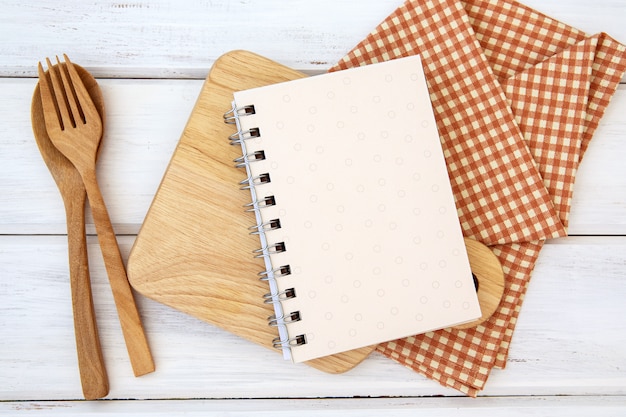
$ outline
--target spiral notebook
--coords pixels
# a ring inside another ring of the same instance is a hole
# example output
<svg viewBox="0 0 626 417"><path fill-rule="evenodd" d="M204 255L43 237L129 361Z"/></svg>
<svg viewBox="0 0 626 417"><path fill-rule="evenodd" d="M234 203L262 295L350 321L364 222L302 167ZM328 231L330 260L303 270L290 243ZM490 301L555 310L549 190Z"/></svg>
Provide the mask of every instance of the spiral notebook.
<svg viewBox="0 0 626 417"><path fill-rule="evenodd" d="M275 313L267 321L278 330L273 345L283 350L284 358L299 362L463 323L481 317L480 309L420 58L413 56L357 68L236 92L231 110L225 114L225 122L235 124L230 140L232 145L241 146L242 154L235 162L245 173L239 186L252 196L247 209L255 213L257 223L249 231L259 236L259 249L252 255L264 259L266 269L258 274L269 286L264 302L273 304Z"/></svg>

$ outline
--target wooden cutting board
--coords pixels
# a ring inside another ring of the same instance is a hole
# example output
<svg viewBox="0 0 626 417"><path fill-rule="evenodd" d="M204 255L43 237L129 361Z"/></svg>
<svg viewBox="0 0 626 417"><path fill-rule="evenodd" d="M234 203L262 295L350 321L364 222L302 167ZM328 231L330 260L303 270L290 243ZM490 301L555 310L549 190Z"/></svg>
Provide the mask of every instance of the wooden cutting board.
<svg viewBox="0 0 626 417"><path fill-rule="evenodd" d="M305 77L303 74L252 53L244 51L233 51L222 56L215 63L206 80L129 256L127 271L131 285L141 294L231 332L244 338L272 349L271 340L277 336L276 329L268 326L267 317L273 314L273 307L263 303L262 296L268 292L267 284L258 280L257 272L264 270L263 261L253 257L252 251L259 247L258 236L248 235L248 227L255 224L254 214L244 211L243 205L250 201L250 193L239 189L238 182L245 177L244 171L234 167L233 160L242 154L239 147L229 145L228 137L236 128L223 122L223 114L231 107L232 92ZM306 362L312 366L325 372L336 373L345 372L360 363L376 346L372 346Z"/></svg>
<svg viewBox="0 0 626 417"><path fill-rule="evenodd" d="M209 73L129 256L127 271L131 285L141 294L271 349L271 341L277 334L275 328L267 326L267 317L274 313L272 305L263 304L262 297L268 290L267 284L259 280L257 273L264 270L263 260L253 258L252 251L259 248L258 236L248 234L248 227L255 224L255 216L242 208L250 199L249 192L240 190L238 184L245 176L244 170L235 168L233 160L241 155L240 147L230 145L228 138L235 130L234 126L223 123L223 114L230 109L234 91L302 78L306 75L255 54L244 51L232 51L219 58ZM481 242L465 239L471 267L480 285L477 290L483 314L479 320L455 327L463 330L488 320L497 307L504 291L504 275L497 257ZM311 366L329 373L342 373L354 367L369 355L376 346L371 346L306 362Z"/></svg>

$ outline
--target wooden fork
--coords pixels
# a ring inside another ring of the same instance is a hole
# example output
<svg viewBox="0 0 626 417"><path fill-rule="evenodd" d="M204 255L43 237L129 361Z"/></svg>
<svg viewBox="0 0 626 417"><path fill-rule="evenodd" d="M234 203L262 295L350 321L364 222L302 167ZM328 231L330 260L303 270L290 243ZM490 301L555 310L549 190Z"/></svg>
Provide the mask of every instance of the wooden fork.
<svg viewBox="0 0 626 417"><path fill-rule="evenodd" d="M65 65L57 59L58 64L54 69L49 59L46 59L50 77L50 83L44 71L42 64L38 64L40 90L46 129L53 144L76 167L83 181L91 208L100 245L131 363L135 376L143 375L154 371L154 363L126 273L123 261L109 215L96 178L96 157L102 134L102 123L96 108L78 74L68 57L64 54Z"/></svg>

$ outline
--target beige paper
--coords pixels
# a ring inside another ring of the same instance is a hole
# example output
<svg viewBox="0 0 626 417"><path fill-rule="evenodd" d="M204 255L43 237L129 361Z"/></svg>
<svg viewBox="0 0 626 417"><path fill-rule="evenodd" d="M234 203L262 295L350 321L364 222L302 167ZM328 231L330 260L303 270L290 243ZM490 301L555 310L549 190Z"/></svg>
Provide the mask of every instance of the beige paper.
<svg viewBox="0 0 626 417"><path fill-rule="evenodd" d="M268 255L268 268L290 265L291 275L275 278L278 293L294 288L295 297L281 301L278 316L299 311L300 321L286 325L290 339L303 334L307 343L291 349L294 361L298 362L450 326L479 318L480 310L420 58L416 56L235 93L236 106L254 105L255 114L239 117L241 132L258 127L261 136L242 141L244 152L250 156L264 151L264 160L251 156L248 168L252 178L268 172L271 181L258 184L252 190L258 200L274 195L276 204L259 210L261 223L279 219L281 228L263 233L268 244L284 243L285 252Z"/></svg>

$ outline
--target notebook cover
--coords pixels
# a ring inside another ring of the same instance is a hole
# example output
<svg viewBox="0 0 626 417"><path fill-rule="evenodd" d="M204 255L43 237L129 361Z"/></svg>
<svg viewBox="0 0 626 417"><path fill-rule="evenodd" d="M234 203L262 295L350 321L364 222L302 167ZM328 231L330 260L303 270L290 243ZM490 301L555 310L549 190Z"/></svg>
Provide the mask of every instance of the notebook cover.
<svg viewBox="0 0 626 417"><path fill-rule="evenodd" d="M258 201L275 196L275 204L258 208L258 224L276 224L261 230L260 238L270 249L263 253L269 271L282 265L290 265L290 274L276 278L277 316L296 314L297 319L286 324L285 340L301 335L300 344L291 349L294 361L298 362L464 323L478 318L481 314L424 73L419 55L234 93L237 106L253 105L256 111L237 117L243 137L242 151L248 155L250 179L267 174L268 180L256 184L251 192ZM280 247L280 251L270 246L281 242ZM248 131L260 132L248 138Z"/></svg>

